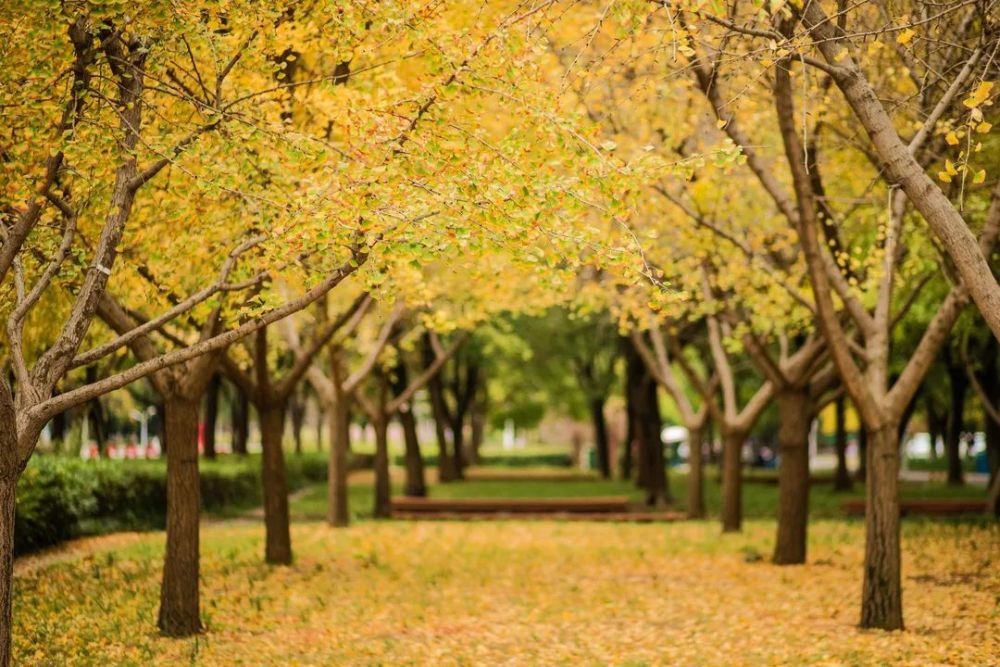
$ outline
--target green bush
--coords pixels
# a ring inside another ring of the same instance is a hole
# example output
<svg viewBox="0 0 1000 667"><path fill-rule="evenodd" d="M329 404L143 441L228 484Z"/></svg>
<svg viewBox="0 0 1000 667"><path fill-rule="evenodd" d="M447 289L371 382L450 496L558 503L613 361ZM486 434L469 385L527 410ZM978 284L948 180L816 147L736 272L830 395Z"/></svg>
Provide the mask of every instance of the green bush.
<svg viewBox="0 0 1000 667"><path fill-rule="evenodd" d="M15 553L24 554L80 535L101 533L124 529L143 530L162 528L165 522L166 500L166 461L92 461L52 456L34 456L18 483L15 532ZM199 466L203 510L216 513L233 513L259 505L263 501L259 457L228 456L214 461L202 461ZM321 454L291 455L286 460L289 491L326 480L327 459Z"/></svg>

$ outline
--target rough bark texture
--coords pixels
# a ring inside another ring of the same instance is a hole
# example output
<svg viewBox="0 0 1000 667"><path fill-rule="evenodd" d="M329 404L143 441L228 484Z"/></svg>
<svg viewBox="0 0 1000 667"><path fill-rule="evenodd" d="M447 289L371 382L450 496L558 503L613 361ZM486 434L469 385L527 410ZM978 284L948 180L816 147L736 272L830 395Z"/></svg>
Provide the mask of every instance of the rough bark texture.
<svg viewBox="0 0 1000 667"><path fill-rule="evenodd" d="M722 514L722 532L737 532L741 530L742 512L741 494L742 450L747 434L742 431L729 429L723 433L722 469L722 493L723 497Z"/></svg>
<svg viewBox="0 0 1000 667"><path fill-rule="evenodd" d="M17 475L10 476L5 472L0 478L0 665L6 666L11 664L13 564L13 555L15 520L15 498ZM4 437L3 447L7 450L8 438Z"/></svg>
<svg viewBox="0 0 1000 667"><path fill-rule="evenodd" d="M772 561L779 565L801 564L806 562L809 489L809 460L808 441L813 411L808 392L789 389L778 392L777 403L779 418L778 442L779 454L779 498L777 536Z"/></svg>
<svg viewBox="0 0 1000 667"><path fill-rule="evenodd" d="M640 442L639 477L643 481L646 494L646 505L651 506L663 506L667 504L669 496L661 436L662 425L657 398L657 386L651 375L644 369L640 385L635 388L636 408L636 423Z"/></svg>
<svg viewBox="0 0 1000 667"><path fill-rule="evenodd" d="M833 485L834 491L848 491L852 489L853 485L847 463L846 397L841 396L836 401L835 407L836 421L835 446L837 461Z"/></svg>
<svg viewBox="0 0 1000 667"><path fill-rule="evenodd" d="M607 426L604 411L604 399L592 399L590 406L590 411L594 434L597 464L602 478L606 479L610 479L611 475L611 467L609 449L609 443Z"/></svg>
<svg viewBox="0 0 1000 667"><path fill-rule="evenodd" d="M372 421L372 425L375 432L375 455L374 459L375 479L374 518L389 518L391 514L391 487L390 483L387 429L387 420L383 417Z"/></svg>
<svg viewBox="0 0 1000 667"><path fill-rule="evenodd" d="M291 564L292 558L290 535L287 479L282 444L285 416L285 405L271 405L266 407L259 407L262 448L262 477L264 501L265 537L265 561L270 564L285 565Z"/></svg>
<svg viewBox="0 0 1000 667"><path fill-rule="evenodd" d="M689 429L688 438L689 454L688 461L689 465L688 482L688 504L687 515L689 519L700 519L706 516L704 492L703 446L702 429Z"/></svg>
<svg viewBox="0 0 1000 667"><path fill-rule="evenodd" d="M209 384L206 395L204 406L204 440L203 453L206 458L211 459L216 459L216 430L218 411L218 405L219 393L221 385L221 375L215 374Z"/></svg>
<svg viewBox="0 0 1000 667"><path fill-rule="evenodd" d="M405 462L406 476L404 493L408 496L422 497L427 495L424 465L420 449L415 416L414 416L411 407L407 408L399 413L399 421L403 431L405 446Z"/></svg>
<svg viewBox="0 0 1000 667"><path fill-rule="evenodd" d="M899 464L897 424L887 423L879 431L868 433L868 452L866 492L866 545L861 617L861 627L894 630L903 629L902 606L898 478Z"/></svg>
<svg viewBox="0 0 1000 667"><path fill-rule="evenodd" d="M166 636L181 637L200 632L202 628L199 612L199 531L200 493L197 446L199 401L169 396L164 402L165 422L165 435L171 446L167 461L167 503L166 544L158 623L161 632Z"/></svg>

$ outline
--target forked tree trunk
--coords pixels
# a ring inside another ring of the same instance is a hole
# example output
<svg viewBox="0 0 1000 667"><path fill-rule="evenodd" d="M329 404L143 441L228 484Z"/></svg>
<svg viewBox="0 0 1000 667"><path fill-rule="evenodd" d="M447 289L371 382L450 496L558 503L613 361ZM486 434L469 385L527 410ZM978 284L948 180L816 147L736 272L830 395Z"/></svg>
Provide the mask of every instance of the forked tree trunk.
<svg viewBox="0 0 1000 667"><path fill-rule="evenodd" d="M208 459L216 459L216 428L218 412L218 402L221 383L221 375L215 374L209 384L206 395L205 402L204 433L204 456Z"/></svg>
<svg viewBox="0 0 1000 667"><path fill-rule="evenodd" d="M374 459L375 477L374 518L389 518L391 514L391 491L389 471L388 441L387 432L387 421L384 416L380 416L371 422L375 432L375 455Z"/></svg>
<svg viewBox="0 0 1000 667"><path fill-rule="evenodd" d="M688 504L687 515L689 519L700 519L705 517L704 481L702 428L697 427L689 428L688 435L689 454L688 459L689 466L688 479Z"/></svg>
<svg viewBox="0 0 1000 667"><path fill-rule="evenodd" d="M742 458L742 449L747 435L744 431L732 429L726 429L723 434L722 469L722 532L737 532L741 530L742 514L741 490Z"/></svg>
<svg viewBox="0 0 1000 667"><path fill-rule="evenodd" d="M419 444L416 421L410 405L399 413L399 420L403 431L405 446L405 460L406 476L404 493L408 496L419 497L426 496L426 484L424 467Z"/></svg>
<svg viewBox="0 0 1000 667"><path fill-rule="evenodd" d="M885 424L879 431L868 433L868 450L866 496L866 540L861 618L861 627L894 630L903 628L902 607L899 500L898 484L899 464L897 423Z"/></svg>
<svg viewBox="0 0 1000 667"><path fill-rule="evenodd" d="M170 445L167 461L167 497L166 542L158 625L164 635L172 637L188 636L201 631L199 592L199 541L200 489L198 467L198 433L199 399L169 397L164 400L165 436Z"/></svg>
<svg viewBox="0 0 1000 667"><path fill-rule="evenodd" d="M847 463L846 399L843 395L836 400L835 407L836 421L835 444L837 463L833 485L834 491L849 491L853 485Z"/></svg>
<svg viewBox="0 0 1000 667"><path fill-rule="evenodd" d="M779 418L778 442L779 452L779 498L777 535L772 561L780 565L801 564L806 562L809 491L809 451L808 441L813 412L812 403L806 391L788 389L779 392L776 398Z"/></svg>
<svg viewBox="0 0 1000 667"><path fill-rule="evenodd" d="M265 537L265 561L270 564L289 565L292 561L289 518L287 479L282 444L285 415L285 405L258 405L262 446L262 477L264 501Z"/></svg>

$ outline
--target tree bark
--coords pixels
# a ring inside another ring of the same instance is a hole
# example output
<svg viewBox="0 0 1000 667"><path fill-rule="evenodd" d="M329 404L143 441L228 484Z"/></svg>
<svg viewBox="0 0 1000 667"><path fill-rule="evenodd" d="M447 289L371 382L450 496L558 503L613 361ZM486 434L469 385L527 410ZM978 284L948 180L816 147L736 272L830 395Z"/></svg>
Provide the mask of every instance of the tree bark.
<svg viewBox="0 0 1000 667"><path fill-rule="evenodd" d="M836 421L835 446L837 462L833 485L834 491L842 492L851 490L853 485L847 463L846 399L843 395L835 401Z"/></svg>
<svg viewBox="0 0 1000 667"><path fill-rule="evenodd" d="M389 472L389 463L387 429L388 424L385 415L381 415L372 421L372 425L375 432L375 450L374 465L375 479L374 518L389 518L391 514L391 486Z"/></svg>
<svg viewBox="0 0 1000 667"><path fill-rule="evenodd" d="M432 410L432 416L434 420L439 452L438 457L438 481L444 483L454 481L456 477L454 462L450 454L446 429L448 420L446 407L444 403L443 388L440 378L436 376L429 381L427 386Z"/></svg>
<svg viewBox="0 0 1000 667"><path fill-rule="evenodd" d="M221 385L221 376L218 374L214 374L208 386L204 406L204 443L203 454L208 459L215 459L217 454L216 449L216 428L217 422L219 393Z"/></svg>
<svg viewBox="0 0 1000 667"><path fill-rule="evenodd" d="M813 414L812 403L807 390L791 388L779 391L776 398L779 417L778 441L779 455L779 500L777 533L772 562L781 565L802 564L806 562L809 494L809 434Z"/></svg>
<svg viewBox="0 0 1000 667"><path fill-rule="evenodd" d="M886 423L877 431L868 434L868 451L866 493L866 540L861 618L861 627L894 630L903 629L902 608L900 535L898 482L899 464L897 423Z"/></svg>
<svg viewBox="0 0 1000 667"><path fill-rule="evenodd" d="M723 433L722 470L722 532L737 532L741 530L742 514L741 492L742 456L742 448L747 436L746 432L740 430L726 429Z"/></svg>
<svg viewBox="0 0 1000 667"><path fill-rule="evenodd" d="M199 541L200 489L198 467L198 430L199 400L172 396L164 399L165 436L170 445L170 451L167 457L167 498L166 543L158 623L161 633L170 637L188 636L201 631L199 591Z"/></svg>
<svg viewBox="0 0 1000 667"><path fill-rule="evenodd" d="M285 403L258 405L262 444L262 479L264 500L265 538L265 561L270 564L289 565L292 561L290 533L287 478L282 446L285 417Z"/></svg>
<svg viewBox="0 0 1000 667"><path fill-rule="evenodd" d="M6 667L11 664L12 636L12 610L14 542L17 474L13 471L4 470L0 478L0 615L0 666ZM16 451L16 436L10 428L11 434L15 437L9 438L5 432L3 446L8 451ZM2 429L7 430L9 426L5 424Z"/></svg>
<svg viewBox="0 0 1000 667"><path fill-rule="evenodd" d="M327 522L334 527L347 527L350 522L348 499L348 455L350 447L350 412L349 399L343 390L344 371L338 351L334 348L330 355L330 359L333 378L332 386L334 391L333 404L327 407L330 414L330 453L328 461L328 505Z"/></svg>
<svg viewBox="0 0 1000 667"><path fill-rule="evenodd" d="M604 411L604 398L593 398L590 404L590 410L594 433L594 439L598 468L603 479L610 479L611 475L611 468L609 454L609 446L607 426Z"/></svg>
<svg viewBox="0 0 1000 667"><path fill-rule="evenodd" d="M249 430L249 403L248 398L244 392L238 387L233 385L234 392L231 405L232 452L243 456L247 455L247 445Z"/></svg>
<svg viewBox="0 0 1000 667"><path fill-rule="evenodd" d="M669 498L668 482L666 476L661 435L662 425L657 398L657 385L644 366L640 384L635 388L636 408L636 425L640 442L639 477L646 492L646 505L651 506L665 506Z"/></svg>
<svg viewBox="0 0 1000 667"><path fill-rule="evenodd" d="M416 497L423 497L427 495L424 465L420 449L416 421L411 406L408 406L399 413L399 419L403 432L405 444L405 466L406 470L405 495Z"/></svg>
<svg viewBox="0 0 1000 667"><path fill-rule="evenodd" d="M947 462L947 484L959 486L964 484L964 474L961 455L961 437L964 425L964 408L968 385L968 380L963 365L949 363L948 369L950 392L949 412L947 417L945 439L945 451Z"/></svg>
<svg viewBox="0 0 1000 667"><path fill-rule="evenodd" d="M862 426L859 431L858 435L859 457L859 465L856 474L856 479L863 482L866 481L868 464L868 429Z"/></svg>
<svg viewBox="0 0 1000 667"><path fill-rule="evenodd" d="M293 395L289 401L288 412L291 424L294 446L295 455L301 455L303 451L302 444L302 431L304 426L306 405L304 396L299 396Z"/></svg>
<svg viewBox="0 0 1000 667"><path fill-rule="evenodd" d="M688 504L687 515L689 519L702 519L706 516L704 490L703 445L702 428L689 428L688 435L689 454L688 459L689 466L688 479Z"/></svg>

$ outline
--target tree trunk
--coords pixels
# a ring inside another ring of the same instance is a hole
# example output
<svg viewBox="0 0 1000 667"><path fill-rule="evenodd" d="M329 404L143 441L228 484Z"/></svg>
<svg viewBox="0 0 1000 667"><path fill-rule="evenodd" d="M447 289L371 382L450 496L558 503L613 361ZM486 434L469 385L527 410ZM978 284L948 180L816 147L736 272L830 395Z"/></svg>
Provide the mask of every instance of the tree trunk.
<svg viewBox="0 0 1000 667"><path fill-rule="evenodd" d="M221 385L221 376L218 374L214 374L208 386L204 406L205 413L204 422L204 447L203 451L204 455L207 459L216 459L216 426L217 422L219 393Z"/></svg>
<svg viewBox="0 0 1000 667"><path fill-rule="evenodd" d="M1000 473L995 473L990 484L987 495L987 513L1000 519Z"/></svg>
<svg viewBox="0 0 1000 667"><path fill-rule="evenodd" d="M859 465L856 474L856 479L860 481L866 481L868 462L868 432L866 427L861 427L858 434L859 456Z"/></svg>
<svg viewBox="0 0 1000 667"><path fill-rule="evenodd" d="M646 501L647 506L664 506L668 501L668 491L661 435L662 425L657 398L657 385L644 368L640 385L635 388L636 425L640 442L639 478L645 483Z"/></svg>
<svg viewBox="0 0 1000 667"><path fill-rule="evenodd" d="M594 433L594 439L598 468L603 479L610 479L611 475L611 468L609 456L609 446L607 426L604 411L604 398L593 398L590 403L590 410Z"/></svg>
<svg viewBox="0 0 1000 667"><path fill-rule="evenodd" d="M375 455L374 459L375 477L374 512L374 518L389 518L391 514L391 486L389 472L389 463L387 429L387 420L383 414L371 422L375 432Z"/></svg>
<svg viewBox="0 0 1000 667"><path fill-rule="evenodd" d="M316 411L316 448L318 452L323 452L323 436L325 421L325 409L322 401L318 399L315 401Z"/></svg>
<svg viewBox="0 0 1000 667"><path fill-rule="evenodd" d="M420 449L416 421L411 406L399 413L399 419L403 432L405 444L405 466L406 470L405 495L415 497L423 497L427 495L424 466Z"/></svg>
<svg viewBox="0 0 1000 667"><path fill-rule="evenodd" d="M258 406L262 446L262 478L264 501L264 513L266 537L265 544L265 561L270 564L289 565L292 561L290 533L287 480L282 445L282 439L284 428L285 404L281 402Z"/></svg>
<svg viewBox="0 0 1000 667"><path fill-rule="evenodd" d="M243 455L247 455L247 445L249 430L249 402L245 393L238 387L234 387L234 393L231 404L232 452L236 454Z"/></svg>
<svg viewBox="0 0 1000 667"><path fill-rule="evenodd" d="M304 396L292 396L289 402L289 407L288 411L290 419L293 437L294 446L296 455L301 455L303 451L302 444L302 432L304 424L306 404Z"/></svg>
<svg viewBox="0 0 1000 667"><path fill-rule="evenodd" d="M17 473L12 470L4 470L0 482L0 615L0 667L8 667L11 663L12 637L13 552L14 542ZM16 451L16 435L10 439L5 432L3 447L10 452ZM3 428L13 433L11 426L4 424Z"/></svg>
<svg viewBox="0 0 1000 667"><path fill-rule="evenodd" d="M900 536L898 483L899 461L897 423L883 424L880 430L868 434L868 450L866 496L866 537L861 622L861 627L894 630L903 628L902 608Z"/></svg>
<svg viewBox="0 0 1000 667"><path fill-rule="evenodd" d="M201 631L199 592L199 540L200 490L198 466L198 432L199 400L167 396L164 401L165 440L171 444L167 461L167 497L166 542L158 625L164 635L172 637L188 636Z"/></svg>
<svg viewBox="0 0 1000 667"><path fill-rule="evenodd" d="M847 463L846 397L840 396L835 402L836 420L835 447L837 460L837 464L834 478L833 489L839 492L852 490L853 485Z"/></svg>
<svg viewBox="0 0 1000 667"><path fill-rule="evenodd" d="M947 484L952 485L964 485L964 474L961 455L961 437L964 425L964 407L968 384L964 367L957 364L949 364L948 372L950 381L950 400L945 437L945 452L947 459Z"/></svg>
<svg viewBox="0 0 1000 667"><path fill-rule="evenodd" d="M480 387L477 393L477 399L474 401L470 419L471 431L469 450L469 460L471 465L478 465L480 461L480 454L485 436L487 413L487 399L486 395L487 389L484 381L480 380Z"/></svg>
<svg viewBox="0 0 1000 667"><path fill-rule="evenodd" d="M455 466L449 450L446 426L448 420L444 400L442 383L438 376L430 380L427 385L438 444L438 476L439 482L446 483L456 480Z"/></svg>
<svg viewBox="0 0 1000 667"><path fill-rule="evenodd" d="M693 425L688 430L688 439L689 453L688 462L689 466L688 479L688 504L687 515L689 519L701 519L705 517L704 481L702 427Z"/></svg>
<svg viewBox="0 0 1000 667"><path fill-rule="evenodd" d="M747 435L744 431L729 429L725 429L723 433L722 472L722 532L737 532L741 530L742 512L741 496L742 450Z"/></svg>
<svg viewBox="0 0 1000 667"><path fill-rule="evenodd" d="M454 472L456 480L464 480L466 463L463 451L464 445L464 415L456 410L456 414L451 421L450 429L452 436L452 445L453 443L452 457Z"/></svg>
<svg viewBox="0 0 1000 667"><path fill-rule="evenodd" d="M997 371L997 359L1000 349L996 337L989 337L986 351L982 358L983 368L980 378L980 384L986 399L994 406L1000 405L1000 375ZM993 420L984 409L984 432L988 467L991 483L1000 475L1000 424Z"/></svg>
<svg viewBox="0 0 1000 667"><path fill-rule="evenodd" d="M806 562L809 494L809 435L813 413L812 404L807 391L789 389L778 392L776 399L779 417L778 441L779 455L779 498L777 535L772 561L779 565L802 564Z"/></svg>
<svg viewBox="0 0 1000 667"><path fill-rule="evenodd" d="M345 527L349 525L350 519L348 501L348 455L350 435L350 416L346 398L342 393L330 409L330 453L328 461L328 493L329 499L327 521L332 527Z"/></svg>

